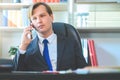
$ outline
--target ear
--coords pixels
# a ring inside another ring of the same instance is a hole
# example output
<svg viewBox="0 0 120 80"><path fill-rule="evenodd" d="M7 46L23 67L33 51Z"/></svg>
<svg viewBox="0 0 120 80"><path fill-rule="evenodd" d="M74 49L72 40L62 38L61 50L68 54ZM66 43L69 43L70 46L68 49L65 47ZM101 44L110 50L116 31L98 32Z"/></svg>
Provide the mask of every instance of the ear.
<svg viewBox="0 0 120 80"><path fill-rule="evenodd" d="M52 23L54 19L54 18L53 14L51 14L50 16L51 18Z"/></svg>

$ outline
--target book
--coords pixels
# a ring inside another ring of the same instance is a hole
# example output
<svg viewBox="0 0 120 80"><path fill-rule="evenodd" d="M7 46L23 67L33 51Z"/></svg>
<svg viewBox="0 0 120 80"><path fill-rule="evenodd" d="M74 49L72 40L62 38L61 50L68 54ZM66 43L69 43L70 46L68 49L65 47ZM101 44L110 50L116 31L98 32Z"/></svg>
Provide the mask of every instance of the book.
<svg viewBox="0 0 120 80"><path fill-rule="evenodd" d="M28 16L28 8L22 8L21 10L22 22L22 26L25 27L30 25L30 22Z"/></svg>
<svg viewBox="0 0 120 80"><path fill-rule="evenodd" d="M98 66L97 58L96 53L94 42L94 40L90 39L88 39L88 44L89 56L91 64L91 66Z"/></svg>
<svg viewBox="0 0 120 80"><path fill-rule="evenodd" d="M87 63L88 63L88 48L87 39L81 39L82 48L83 54L84 57Z"/></svg>
<svg viewBox="0 0 120 80"><path fill-rule="evenodd" d="M67 0L60 0L60 2L67 2Z"/></svg>
<svg viewBox="0 0 120 80"><path fill-rule="evenodd" d="M16 13L16 23L17 27L23 27L22 24L22 15L20 10L17 10Z"/></svg>
<svg viewBox="0 0 120 80"><path fill-rule="evenodd" d="M38 1L36 0L32 0L33 3L36 3Z"/></svg>
<svg viewBox="0 0 120 80"><path fill-rule="evenodd" d="M33 2L33 0L22 0L19 2L23 3L32 4Z"/></svg>
<svg viewBox="0 0 120 80"><path fill-rule="evenodd" d="M3 17L2 15L2 26L8 26L8 11L7 10L3 10L2 13Z"/></svg>
<svg viewBox="0 0 120 80"><path fill-rule="evenodd" d="M11 27L17 27L16 22L17 21L16 14L16 10L8 10L8 26Z"/></svg>
<svg viewBox="0 0 120 80"><path fill-rule="evenodd" d="M18 0L12 0L13 3L20 3L22 1Z"/></svg>

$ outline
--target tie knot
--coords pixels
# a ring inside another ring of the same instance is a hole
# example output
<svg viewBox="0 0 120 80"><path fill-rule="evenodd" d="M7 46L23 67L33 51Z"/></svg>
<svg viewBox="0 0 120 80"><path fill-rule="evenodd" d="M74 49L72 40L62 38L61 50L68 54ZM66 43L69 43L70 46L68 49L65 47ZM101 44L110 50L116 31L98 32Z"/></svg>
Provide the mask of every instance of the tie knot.
<svg viewBox="0 0 120 80"><path fill-rule="evenodd" d="M47 38L46 40L45 38L43 41L44 44L47 44L48 42Z"/></svg>

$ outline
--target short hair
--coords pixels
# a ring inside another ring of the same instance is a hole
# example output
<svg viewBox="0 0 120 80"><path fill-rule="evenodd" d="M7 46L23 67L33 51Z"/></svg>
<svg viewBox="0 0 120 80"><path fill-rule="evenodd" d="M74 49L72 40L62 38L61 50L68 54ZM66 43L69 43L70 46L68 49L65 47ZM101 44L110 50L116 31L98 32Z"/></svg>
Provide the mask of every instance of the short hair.
<svg viewBox="0 0 120 80"><path fill-rule="evenodd" d="M46 10L49 15L53 14L52 10L49 5L43 2L39 2L35 3L29 7L28 17L30 20L30 18L33 14L33 10L37 8L37 7L41 5L45 6Z"/></svg>

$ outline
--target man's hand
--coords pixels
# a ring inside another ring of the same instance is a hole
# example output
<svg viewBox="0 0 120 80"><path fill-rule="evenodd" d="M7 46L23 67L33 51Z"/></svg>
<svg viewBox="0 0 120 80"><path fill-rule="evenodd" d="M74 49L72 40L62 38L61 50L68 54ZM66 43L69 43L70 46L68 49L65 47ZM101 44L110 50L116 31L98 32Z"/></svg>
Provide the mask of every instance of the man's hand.
<svg viewBox="0 0 120 80"><path fill-rule="evenodd" d="M30 37L32 34L32 32L31 32L33 28L32 26L28 26L30 27L26 27L23 32L21 40L21 44L19 45L19 49L24 50L26 50L28 46L32 40Z"/></svg>

